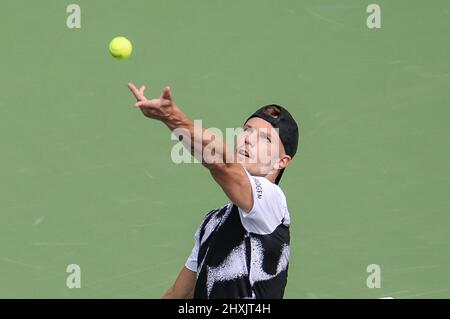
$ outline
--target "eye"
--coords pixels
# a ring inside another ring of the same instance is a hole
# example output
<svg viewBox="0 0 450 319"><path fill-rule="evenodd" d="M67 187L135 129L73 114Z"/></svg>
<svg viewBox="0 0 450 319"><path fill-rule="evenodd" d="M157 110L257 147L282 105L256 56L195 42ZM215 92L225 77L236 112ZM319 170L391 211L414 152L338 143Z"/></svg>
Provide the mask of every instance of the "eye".
<svg viewBox="0 0 450 319"><path fill-rule="evenodd" d="M267 133L263 131L262 133L261 131L259 135L261 140L264 140L269 142L270 144L271 142L271 138Z"/></svg>

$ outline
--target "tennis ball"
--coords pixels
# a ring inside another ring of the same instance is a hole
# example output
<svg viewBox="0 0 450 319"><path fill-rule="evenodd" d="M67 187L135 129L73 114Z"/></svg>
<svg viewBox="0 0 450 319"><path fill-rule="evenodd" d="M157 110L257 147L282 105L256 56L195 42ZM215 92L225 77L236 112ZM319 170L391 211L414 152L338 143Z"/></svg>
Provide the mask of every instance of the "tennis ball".
<svg viewBox="0 0 450 319"><path fill-rule="evenodd" d="M131 55L132 51L132 45L130 41L126 38L121 36L120 37L116 37L110 42L109 47L110 52L112 56L118 59L125 59L129 57Z"/></svg>

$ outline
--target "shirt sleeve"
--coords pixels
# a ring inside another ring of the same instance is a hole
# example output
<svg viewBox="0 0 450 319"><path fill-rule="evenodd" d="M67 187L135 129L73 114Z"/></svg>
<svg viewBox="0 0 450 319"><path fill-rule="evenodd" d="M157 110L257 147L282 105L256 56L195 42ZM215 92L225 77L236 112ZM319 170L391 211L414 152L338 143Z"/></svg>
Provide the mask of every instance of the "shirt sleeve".
<svg viewBox="0 0 450 319"><path fill-rule="evenodd" d="M251 176L246 170L246 173L250 181L251 185L253 200L253 207L247 214L243 209L238 208L242 224L248 232L259 234L270 234L282 223L289 225L289 215L287 207L286 199L281 189L275 184L263 177L255 176Z"/></svg>
<svg viewBox="0 0 450 319"><path fill-rule="evenodd" d="M200 227L199 227L196 232L194 238L195 243L190 255L187 260L185 264L185 267L194 272L197 272L197 263L199 248L200 243L199 242L200 231Z"/></svg>

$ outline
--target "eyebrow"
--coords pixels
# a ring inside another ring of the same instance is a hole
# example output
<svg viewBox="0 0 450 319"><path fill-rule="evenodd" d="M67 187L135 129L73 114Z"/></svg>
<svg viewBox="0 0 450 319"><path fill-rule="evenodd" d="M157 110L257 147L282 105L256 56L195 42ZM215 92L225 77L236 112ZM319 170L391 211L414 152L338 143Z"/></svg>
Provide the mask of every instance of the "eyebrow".
<svg viewBox="0 0 450 319"><path fill-rule="evenodd" d="M271 138L271 135L270 130L261 130L259 134L260 134L260 136L267 138Z"/></svg>
<svg viewBox="0 0 450 319"><path fill-rule="evenodd" d="M260 135L264 135L262 136L267 137L271 138L271 129L268 128L264 130L261 130ZM254 128L254 127L248 124L246 124L245 123L244 128L246 127L250 128Z"/></svg>

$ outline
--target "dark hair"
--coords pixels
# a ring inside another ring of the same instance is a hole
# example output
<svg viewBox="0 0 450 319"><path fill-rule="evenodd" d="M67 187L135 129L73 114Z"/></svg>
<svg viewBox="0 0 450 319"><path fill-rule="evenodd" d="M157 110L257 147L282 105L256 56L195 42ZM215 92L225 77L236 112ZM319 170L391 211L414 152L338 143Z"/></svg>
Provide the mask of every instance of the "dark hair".
<svg viewBox="0 0 450 319"><path fill-rule="evenodd" d="M280 108L274 105L273 105L266 107L263 111L263 113L268 115L274 118L278 118L281 112Z"/></svg>

